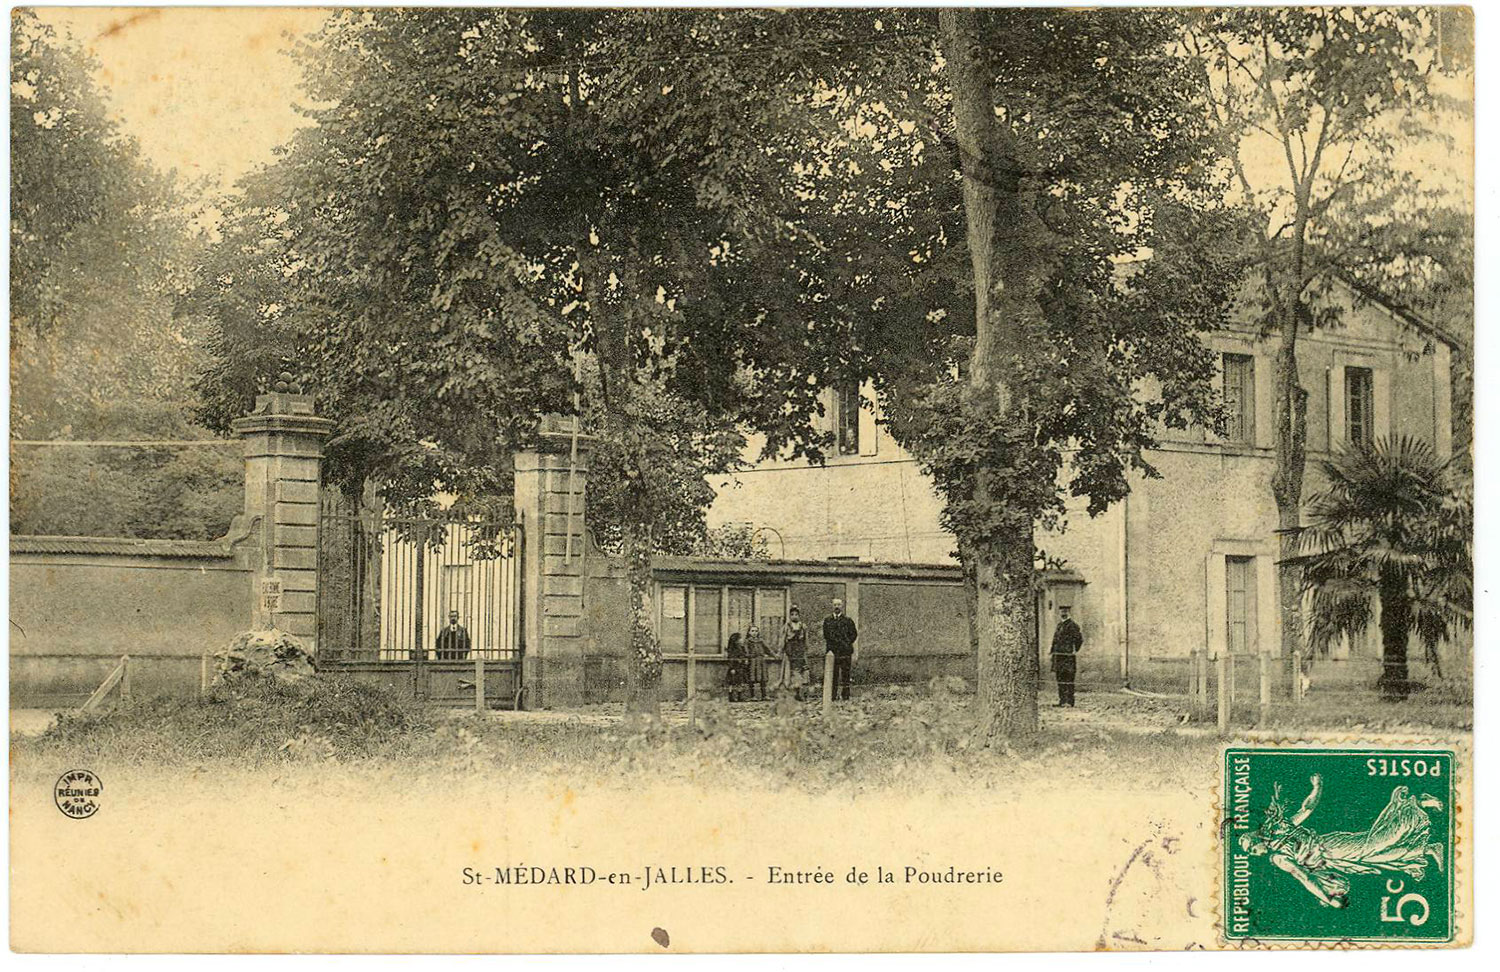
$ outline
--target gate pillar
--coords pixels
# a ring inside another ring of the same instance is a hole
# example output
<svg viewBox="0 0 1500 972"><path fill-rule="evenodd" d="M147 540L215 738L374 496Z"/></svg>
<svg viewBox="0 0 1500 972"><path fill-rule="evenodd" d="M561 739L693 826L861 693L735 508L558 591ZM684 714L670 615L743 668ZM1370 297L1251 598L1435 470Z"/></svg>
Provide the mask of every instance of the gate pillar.
<svg viewBox="0 0 1500 972"><path fill-rule="evenodd" d="M577 704L584 701L584 657L589 633L584 608L587 535L584 520L588 457L595 438L578 433L574 417L544 415L536 449L514 454L516 516L524 530L521 565L524 648L522 675L527 708Z"/></svg>
<svg viewBox="0 0 1500 972"><path fill-rule="evenodd" d="M245 515L259 539L259 558L253 576L252 628L277 628L304 640L311 651L316 652L320 490L323 443L334 427L333 421L315 415L313 396L291 392L285 379L277 383L277 391L257 396L252 414L234 421L231 429L245 441Z"/></svg>

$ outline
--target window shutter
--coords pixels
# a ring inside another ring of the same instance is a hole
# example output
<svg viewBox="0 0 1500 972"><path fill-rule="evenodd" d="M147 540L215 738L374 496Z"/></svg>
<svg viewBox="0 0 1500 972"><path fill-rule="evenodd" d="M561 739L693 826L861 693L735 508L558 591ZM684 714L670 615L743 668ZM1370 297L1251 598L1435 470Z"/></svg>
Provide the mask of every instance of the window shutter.
<svg viewBox="0 0 1500 972"><path fill-rule="evenodd" d="M863 456L876 456L878 449L878 423L874 408L875 398L873 385L867 382L862 385L860 391L860 409L858 422L859 454Z"/></svg>
<svg viewBox="0 0 1500 972"><path fill-rule="evenodd" d="M1388 437L1391 433L1390 421L1391 409L1391 395L1392 391L1389 370L1375 367L1372 371L1372 401L1373 420L1372 425L1374 437L1378 439Z"/></svg>
<svg viewBox="0 0 1500 972"><path fill-rule="evenodd" d="M1222 553L1210 553L1206 560L1205 571L1205 588L1207 613L1206 644L1210 658L1216 658L1227 649L1226 556Z"/></svg>
<svg viewBox="0 0 1500 972"><path fill-rule="evenodd" d="M1327 449L1332 453L1342 448L1346 440L1345 381L1344 365L1336 363L1328 369L1327 396L1328 427L1327 434Z"/></svg>

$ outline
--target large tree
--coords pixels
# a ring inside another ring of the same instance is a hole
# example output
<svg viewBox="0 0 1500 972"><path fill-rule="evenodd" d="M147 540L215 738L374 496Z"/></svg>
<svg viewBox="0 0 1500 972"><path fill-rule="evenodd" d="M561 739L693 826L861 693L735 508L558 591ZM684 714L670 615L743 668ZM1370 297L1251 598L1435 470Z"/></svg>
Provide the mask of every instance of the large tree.
<svg viewBox="0 0 1500 972"><path fill-rule="evenodd" d="M1210 358L1196 333L1217 326L1238 277L1238 213L1224 206L1205 126L1197 122L1204 92L1175 49L1177 25L1170 15L1127 11L943 10L930 33L928 81L892 82L915 97L886 97L918 120L932 164L919 177L946 205L947 223L909 248L942 273L955 274L954 254L969 264L942 305L927 309L929 342L894 342L881 367L893 432L925 462L946 501L942 520L955 533L970 582L983 717L990 735L1022 735L1035 731L1038 658L1035 630L1038 528L1061 528L1067 496L1085 497L1091 515L1125 495L1132 474L1155 476L1145 453L1163 427L1216 422Z"/></svg>
<svg viewBox="0 0 1500 972"><path fill-rule="evenodd" d="M741 428L763 432L766 454L820 456L819 393L832 381L874 379L897 431L927 462L947 500L944 517L976 573L985 715L995 733L1035 729L1034 523L1055 524L1070 491L1100 510L1122 495L1159 425L1208 420L1212 363L1193 334L1214 322L1233 278L1214 248L1189 239L1231 235L1192 123L1193 81L1172 58L1162 19L1137 15L991 11L968 21L970 72L988 80L978 97L1003 124L970 153L971 90L959 86L932 13L895 11L630 11L603 15L470 11L385 11L336 16L307 53L311 93L324 107L278 165L250 184L202 304L221 321L221 367L210 383L229 418L262 379L292 361L345 427L337 443L387 470L420 470L383 486L391 496L423 497L435 481L482 484L543 411L580 409L601 436L594 525L619 539L642 595L651 552L670 546L669 527L701 526L704 473L726 466ZM991 205L990 250L968 238Z"/></svg>
<svg viewBox="0 0 1500 972"><path fill-rule="evenodd" d="M12 18L10 311L11 433L14 439L77 440L198 439L204 433L190 421L191 383L204 358L193 325L173 317L173 296L181 286L199 240L174 176L157 171L112 120L93 76L98 66L75 44L38 21L33 12L19 9ZM16 445L12 446L11 525L12 532L187 537L218 536L240 503L238 459L228 450Z"/></svg>
<svg viewBox="0 0 1500 972"><path fill-rule="evenodd" d="M439 485L466 501L507 489L509 453L529 440L543 412L577 412L596 439L589 516L602 539L615 541L630 567L639 665L630 668L645 684L656 667L650 632L650 559L655 552L691 546L712 496L703 481L739 461L745 428L764 434L767 451L817 456L825 438L816 421L819 388L849 349L847 316L817 283L819 267L844 257L812 246L797 220L804 183L786 173L816 170L818 138L781 127L792 108L770 77L795 81L808 45L787 42L792 21L776 13L384 10L336 13L302 51L314 125L299 133L277 164L247 181L186 312L216 321L216 364L204 383L209 418L221 424L243 411L253 393L284 368L294 371L341 424L330 455L351 490L374 478L387 502L421 506Z"/></svg>
<svg viewBox="0 0 1500 972"><path fill-rule="evenodd" d="M1462 204L1403 161L1413 146L1433 137L1434 75L1459 65L1438 57L1439 9L1327 7L1214 11L1193 16L1185 40L1203 75L1210 111L1242 201L1256 216L1252 277L1263 331L1278 341L1274 372L1275 471L1272 486L1282 544L1279 589L1282 643L1289 659L1303 641L1300 563L1295 557L1302 516L1307 444L1307 392L1298 379L1298 341L1313 328L1337 325L1341 302L1325 299L1350 279L1372 290L1409 291L1453 270L1452 260L1465 260L1461 248L1443 242L1445 225L1462 234Z"/></svg>

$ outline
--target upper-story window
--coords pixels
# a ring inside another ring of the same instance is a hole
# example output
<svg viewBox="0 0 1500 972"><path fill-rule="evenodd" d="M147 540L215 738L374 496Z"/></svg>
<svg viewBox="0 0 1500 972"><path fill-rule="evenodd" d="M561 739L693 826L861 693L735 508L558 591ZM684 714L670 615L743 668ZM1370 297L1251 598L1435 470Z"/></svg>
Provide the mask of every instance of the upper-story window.
<svg viewBox="0 0 1500 972"><path fill-rule="evenodd" d="M1230 442L1254 446L1255 440L1254 356L1239 354L1226 353L1222 355L1224 383L1224 396L1226 408L1226 437Z"/></svg>
<svg viewBox="0 0 1500 972"><path fill-rule="evenodd" d="M1346 439L1351 447L1365 447L1372 443L1374 438L1374 377L1372 369L1361 367L1345 367L1345 390Z"/></svg>
<svg viewBox="0 0 1500 972"><path fill-rule="evenodd" d="M859 383L855 381L845 381L834 385L834 417L837 440L837 448L840 455L860 455L860 399Z"/></svg>

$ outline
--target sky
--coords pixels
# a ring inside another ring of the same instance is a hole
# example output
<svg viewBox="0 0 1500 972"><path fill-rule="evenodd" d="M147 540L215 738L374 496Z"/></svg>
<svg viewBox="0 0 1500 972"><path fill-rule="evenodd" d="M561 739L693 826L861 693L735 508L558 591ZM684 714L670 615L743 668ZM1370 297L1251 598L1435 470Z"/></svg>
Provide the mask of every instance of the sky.
<svg viewBox="0 0 1500 972"><path fill-rule="evenodd" d="M294 106L304 99L297 86L301 72L287 53L295 37L319 26L327 11L301 8L92 8L43 8L36 10L41 20L72 35L100 64L98 79L123 130L138 139L146 156L163 169L175 169L189 179L207 179L210 193L227 189L256 166L271 161L275 147L287 139L302 122Z"/></svg>
<svg viewBox="0 0 1500 972"><path fill-rule="evenodd" d="M295 37L315 29L327 15L325 10L289 7L147 8L38 8L40 18L75 37L100 62L99 81L123 130L139 139L146 156L163 169L176 169L189 180L207 179L210 194L226 190L256 166L273 160L273 151L303 122L295 107L302 99L297 65L287 53ZM1472 191L1472 128L1455 126L1460 144L1452 147L1430 144L1414 150L1410 168L1443 186ZM1272 185L1286 178L1278 145L1262 153L1251 152L1249 162L1265 161L1253 175ZM1459 88L1445 92L1463 99L1473 95L1460 81Z"/></svg>

